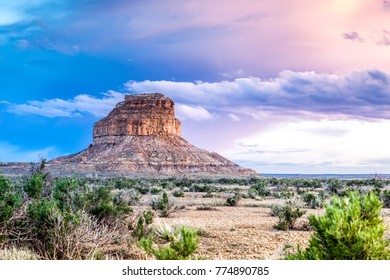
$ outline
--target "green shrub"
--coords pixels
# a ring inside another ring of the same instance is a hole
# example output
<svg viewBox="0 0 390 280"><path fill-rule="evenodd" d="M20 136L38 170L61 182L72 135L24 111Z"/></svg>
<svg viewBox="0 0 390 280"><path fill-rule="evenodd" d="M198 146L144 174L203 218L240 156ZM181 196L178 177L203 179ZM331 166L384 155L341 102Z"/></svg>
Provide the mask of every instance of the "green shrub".
<svg viewBox="0 0 390 280"><path fill-rule="evenodd" d="M380 216L382 207L382 203L378 197L372 193L365 195L361 195L357 192L351 192L348 197L339 198L335 197L331 200L330 204L326 206L326 214L318 217L312 214L309 218L310 223L314 230L314 233L307 249L302 250L298 247L296 254L287 255L286 259L294 259L351 260L390 259L389 242L385 237L385 228L383 224L383 220Z"/></svg>
<svg viewBox="0 0 390 280"><path fill-rule="evenodd" d="M175 197L184 197L185 195L183 191L179 191L175 190L177 191L173 191L172 195Z"/></svg>
<svg viewBox="0 0 390 280"><path fill-rule="evenodd" d="M313 209L314 209L318 208L322 206L322 201L319 196L318 196L311 192L306 192L302 194L303 201L307 204L306 205Z"/></svg>
<svg viewBox="0 0 390 280"><path fill-rule="evenodd" d="M120 218L127 214L131 213L132 209L129 204L129 202L124 199L120 193L113 195L110 187L99 187L94 189L91 195L89 203L91 206L89 212L100 220L108 220L114 218Z"/></svg>
<svg viewBox="0 0 390 280"><path fill-rule="evenodd" d="M190 191L199 192L212 192L215 187L208 185L202 185L204 186L197 185L193 185L190 189L192 190Z"/></svg>
<svg viewBox="0 0 390 280"><path fill-rule="evenodd" d="M168 240L169 244L164 247L160 245L156 245L152 239L142 239L138 242L138 246L145 250L146 254L152 255L158 260L187 260L194 259L193 253L194 254L198 247L199 238L197 234L197 230L192 229L182 226L181 228L177 228L172 232L166 231L163 233L164 237Z"/></svg>
<svg viewBox="0 0 390 280"><path fill-rule="evenodd" d="M338 195L340 195L344 187L343 183L340 180L332 178L333 179L328 179L327 185L327 189L330 193Z"/></svg>
<svg viewBox="0 0 390 280"><path fill-rule="evenodd" d="M177 208L174 204L169 198L166 192L164 192L161 197L152 200L152 201L151 205L152 209L159 212L160 217L167 217L175 211L177 210Z"/></svg>
<svg viewBox="0 0 390 280"><path fill-rule="evenodd" d="M282 230L286 231L290 229L293 229L298 218L302 217L306 212L307 211L302 210L298 207L293 206L292 202L288 201L285 205L281 206L275 206L271 207L272 215L279 217L278 221L274 226L275 229Z"/></svg>
<svg viewBox="0 0 390 280"><path fill-rule="evenodd" d="M36 199L38 199L42 197L43 192L45 184L45 174L39 173L35 173L32 177L27 180L23 187L24 192L31 198Z"/></svg>
<svg viewBox="0 0 390 280"><path fill-rule="evenodd" d="M267 197L271 195L271 193L268 187L267 188L267 183L263 181L261 181L257 183L259 184L254 185L249 188L249 192L253 193L261 197Z"/></svg>
<svg viewBox="0 0 390 280"><path fill-rule="evenodd" d="M147 228L147 226L152 224L153 222L153 213L149 210L144 210L138 218L136 227L132 234L132 236L138 240L140 240L143 238L147 237L149 231Z"/></svg>
<svg viewBox="0 0 390 280"><path fill-rule="evenodd" d="M152 187L150 191L151 194L154 195L160 194L163 190L161 187Z"/></svg>
<svg viewBox="0 0 390 280"><path fill-rule="evenodd" d="M383 207L386 208L390 208L390 190L384 190L380 195L381 198L383 202Z"/></svg>
<svg viewBox="0 0 390 280"><path fill-rule="evenodd" d="M55 200L51 200L39 199L28 205L27 210L27 215L28 221L27 226L30 230L29 236L31 245L40 255L50 259L62 258L63 257L56 252L56 242L57 238L62 237L66 238L66 236L70 234L74 227L80 223L80 216L75 213L62 213L58 207ZM63 221L62 222L59 228L59 221Z"/></svg>
<svg viewBox="0 0 390 280"><path fill-rule="evenodd" d="M74 211L84 209L88 209L91 207L91 203L92 191L76 178L66 178L62 179L58 179L54 182L54 186L52 192L52 197L56 200L57 204L61 211Z"/></svg>
<svg viewBox="0 0 390 280"><path fill-rule="evenodd" d="M21 205L23 200L19 192L16 191L11 184L10 180L6 178L1 174L0 175L0 223L4 223L8 221L12 216L15 210Z"/></svg>
<svg viewBox="0 0 390 280"><path fill-rule="evenodd" d="M236 206L238 204L239 200L241 200L242 197L240 193L236 192L237 193L233 193L235 194L227 198L226 202L228 206Z"/></svg>
<svg viewBox="0 0 390 280"><path fill-rule="evenodd" d="M273 195L276 198L286 199L290 199L294 197L294 192L291 190L286 186L279 186L277 192L274 192Z"/></svg>

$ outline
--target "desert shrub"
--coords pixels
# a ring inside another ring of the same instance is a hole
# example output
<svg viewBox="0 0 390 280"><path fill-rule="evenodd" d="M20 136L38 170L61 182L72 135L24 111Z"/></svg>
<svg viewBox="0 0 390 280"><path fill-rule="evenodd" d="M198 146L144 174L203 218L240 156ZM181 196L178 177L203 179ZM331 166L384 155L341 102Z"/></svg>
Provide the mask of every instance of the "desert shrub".
<svg viewBox="0 0 390 280"><path fill-rule="evenodd" d="M52 197L56 202L61 211L75 211L83 209L87 209L91 207L90 199L92 196L92 191L88 188L76 178L63 178L55 180L52 192Z"/></svg>
<svg viewBox="0 0 390 280"><path fill-rule="evenodd" d="M332 178L333 179L328 179L327 185L327 189L329 192L333 194L340 195L344 187L344 186L340 180Z"/></svg>
<svg viewBox="0 0 390 280"><path fill-rule="evenodd" d="M21 181L24 193L18 192L7 179L0 175L0 240L9 248L27 248L36 254L42 259L81 259L98 257L102 245L122 240L118 230L124 228L124 223L120 222L124 215L132 212L128 199L124 199L122 192L113 193L110 187L98 187L94 188L86 186L87 180L81 181L75 178L48 180L48 174L43 173L43 166L34 167L33 174L26 180Z"/></svg>
<svg viewBox="0 0 390 280"><path fill-rule="evenodd" d="M306 212L307 211L302 210L298 207L293 205L292 201L287 201L285 205L280 206L274 205L276 206L271 207L272 215L279 217L278 221L274 226L275 229L282 230L286 231L290 229L293 229L298 218L302 217Z"/></svg>
<svg viewBox="0 0 390 280"><path fill-rule="evenodd" d="M248 191L248 197L252 199L255 199L257 195L257 192L254 190L250 188Z"/></svg>
<svg viewBox="0 0 390 280"><path fill-rule="evenodd" d="M383 202L383 207L386 208L390 208L390 190L384 190L380 195L381 198Z"/></svg>
<svg viewBox="0 0 390 280"><path fill-rule="evenodd" d="M161 187L152 187L150 191L151 194L154 195L160 194L163 190Z"/></svg>
<svg viewBox="0 0 390 280"><path fill-rule="evenodd" d="M164 192L161 197L160 197L153 199L151 205L152 209L159 212L160 217L167 217L175 211L177 210L177 208L174 204L172 200L170 199L169 198L166 192Z"/></svg>
<svg viewBox="0 0 390 280"><path fill-rule="evenodd" d="M181 179L174 179L174 180L173 184L177 187L191 187L192 183L192 180L186 179L188 178L185 178Z"/></svg>
<svg viewBox="0 0 390 280"><path fill-rule="evenodd" d="M385 228L380 214L382 207L382 202L375 194L371 193L366 195L362 195L357 192L351 192L348 197L334 197L326 208L326 214L321 216L310 215L309 221L315 232L310 240L309 247L302 251L298 246L296 253L288 255L286 259L294 259L349 260L390 259L389 242L385 237Z"/></svg>
<svg viewBox="0 0 390 280"><path fill-rule="evenodd" d="M209 205L205 205L207 206L200 206L196 207L196 210L201 211L217 211L217 208L213 207Z"/></svg>
<svg viewBox="0 0 390 280"><path fill-rule="evenodd" d="M280 186L277 188L277 192L274 192L273 195L276 198L286 199L290 199L294 197L294 192L291 190L286 186Z"/></svg>
<svg viewBox="0 0 390 280"><path fill-rule="evenodd" d="M322 206L322 201L320 197L315 194L311 192L305 192L302 194L302 198L306 205L313 209L314 209L318 208Z"/></svg>
<svg viewBox="0 0 390 280"><path fill-rule="evenodd" d="M132 236L138 240L140 240L143 238L147 237L149 230L147 227L153 223L153 213L149 210L144 210L139 216L137 222L137 224L132 234Z"/></svg>
<svg viewBox="0 0 390 280"><path fill-rule="evenodd" d="M23 187L24 192L31 198L36 199L42 198L41 197L43 193L45 182L45 175L41 173L35 173L32 177L27 180Z"/></svg>
<svg viewBox="0 0 390 280"><path fill-rule="evenodd" d="M268 187L267 186L266 182L261 181L256 185L254 185L249 188L249 192L253 193L261 197L267 197L271 195L271 193Z"/></svg>
<svg viewBox="0 0 390 280"><path fill-rule="evenodd" d="M156 245L153 239L142 239L138 242L138 246L143 249L147 254L152 255L159 260L187 260L194 259L193 253L194 254L198 247L199 238L197 234L197 230L191 229L183 226L172 231L165 230L162 234L163 239L167 239L169 243L166 246Z"/></svg>
<svg viewBox="0 0 390 280"><path fill-rule="evenodd" d="M90 206L89 212L100 220L107 220L120 218L127 214L131 213L132 209L129 202L124 199L121 193L118 193L114 195L111 192L111 187L100 187L98 188L94 188L91 194L88 202Z"/></svg>
<svg viewBox="0 0 390 280"><path fill-rule="evenodd" d="M69 212L61 212L55 200L40 199L35 201L28 205L26 214L28 219L26 227L28 227L31 232L28 236L32 241L30 245L41 255L51 259L62 258L55 249L57 244L56 239L61 236L68 236L72 231L74 227L80 223L80 217L79 213Z"/></svg>
<svg viewBox="0 0 390 280"><path fill-rule="evenodd" d="M184 197L185 196L184 192L179 190L174 190L176 191L173 191L172 195L175 197Z"/></svg>
<svg viewBox="0 0 390 280"><path fill-rule="evenodd" d="M5 223L11 218L15 210L21 205L23 200L22 197L19 192L17 192L11 184L10 180L6 178L1 174L0 175L0 224Z"/></svg>
<svg viewBox="0 0 390 280"><path fill-rule="evenodd" d="M239 200L241 200L242 197L240 193L236 192L237 193L233 193L235 194L227 198L226 202L228 206L236 206L238 204Z"/></svg>
<svg viewBox="0 0 390 280"><path fill-rule="evenodd" d="M215 188L215 187L208 185L194 185L191 187L191 191L198 192L212 192Z"/></svg>
<svg viewBox="0 0 390 280"><path fill-rule="evenodd" d="M129 189L133 188L136 184L136 180L135 179L123 178L116 178L115 180L114 178L113 187L116 189Z"/></svg>

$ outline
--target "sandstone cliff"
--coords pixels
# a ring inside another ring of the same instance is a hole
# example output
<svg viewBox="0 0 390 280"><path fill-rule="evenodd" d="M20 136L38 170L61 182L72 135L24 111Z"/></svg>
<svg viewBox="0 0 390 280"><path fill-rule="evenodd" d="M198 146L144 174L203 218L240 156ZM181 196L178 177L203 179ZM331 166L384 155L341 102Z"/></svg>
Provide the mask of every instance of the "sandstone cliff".
<svg viewBox="0 0 390 280"><path fill-rule="evenodd" d="M49 162L48 167L54 174L64 174L77 173L84 174L89 173L104 176L118 175L122 176L145 175L161 175L174 176L178 175L223 176L257 176L255 171L241 167L218 154L197 148L181 138L181 123L174 115L174 102L164 95L158 93L150 94L125 95L125 101L118 103L108 116L94 124L93 143L86 149L76 154L57 158Z"/></svg>

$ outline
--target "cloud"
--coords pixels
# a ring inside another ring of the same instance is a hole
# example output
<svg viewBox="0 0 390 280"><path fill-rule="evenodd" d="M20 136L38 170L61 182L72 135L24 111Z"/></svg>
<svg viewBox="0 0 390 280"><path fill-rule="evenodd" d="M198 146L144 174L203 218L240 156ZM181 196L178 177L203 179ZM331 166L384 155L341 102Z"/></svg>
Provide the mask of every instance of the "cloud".
<svg viewBox="0 0 390 280"><path fill-rule="evenodd" d="M388 173L388 160L390 156L390 152L387 148L387 140L390 136L390 120L384 120L373 122L358 120L327 120L317 121L297 120L295 121L286 121L277 127L236 140L236 145L222 152L223 155L237 162L243 162L261 172L278 172L289 173L294 172L303 173L341 173L350 172L357 173L362 170L367 173L381 172Z"/></svg>
<svg viewBox="0 0 390 280"><path fill-rule="evenodd" d="M229 113L228 116L233 122L239 122L241 119L236 115L232 113Z"/></svg>
<svg viewBox="0 0 390 280"><path fill-rule="evenodd" d="M69 117L79 117L83 114L89 114L100 118L106 116L115 106L119 102L123 101L125 93L121 93L113 91L109 91L100 98L91 96L85 94L79 95L70 100L64 100L59 98L40 101L29 101L25 104L15 104L5 101L0 101L0 103L6 106L8 112L9 112L21 115L36 115L50 118ZM189 120L202 121L215 119L217 115L209 112L203 106L194 106L182 104L176 104L175 109L180 120Z"/></svg>
<svg viewBox="0 0 390 280"><path fill-rule="evenodd" d="M193 120L198 121L213 120L216 116L207 111L206 109L200 106L190 106L182 104L177 104L176 103L175 108L177 115L177 117L181 120Z"/></svg>
<svg viewBox="0 0 390 280"><path fill-rule="evenodd" d="M97 98L84 94L76 96L73 100L64 100L59 98L40 101L29 101L25 104L12 104L10 103L6 104L8 111L16 114L25 115L29 114L52 118L61 117L78 117L83 113L87 113L97 117L104 117L114 108L116 104L124 99L124 94L112 91L104 94L102 98Z"/></svg>
<svg viewBox="0 0 390 280"><path fill-rule="evenodd" d="M2 102L9 112L20 114L33 114L52 118L57 117L78 117L82 114L87 113L97 117L103 117L119 102L123 100L125 94L160 92L170 96L177 104L177 111L182 119L205 120L211 120L216 117L216 111L224 111L232 115L227 115L233 120L237 120L233 115L238 114L245 114L259 120L271 119L277 116L296 116L308 118L320 118L332 116L339 117L346 116L368 118L390 119L390 75L377 70L357 71L342 75L332 74L322 74L314 72L297 72L286 70L280 73L277 77L269 79L262 79L258 77L238 78L232 81L212 82L202 82L148 81L128 81L123 92L109 91L100 97L95 97L83 94L69 100L64 100L59 98L40 101L29 101L24 104L15 104Z"/></svg>
<svg viewBox="0 0 390 280"><path fill-rule="evenodd" d="M286 70L280 73L276 78L264 79L258 77L238 78L232 81L212 82L185 82L163 81L129 81L125 86L129 92L163 92L177 102L197 106L202 106L210 110L224 110L230 113L244 113L260 119L267 118L275 113L285 115L306 115L310 118L310 114L339 115L374 118L390 118L390 78L388 74L377 70L357 71L342 75L311 72L297 72Z"/></svg>
<svg viewBox="0 0 390 280"><path fill-rule="evenodd" d="M239 69L231 72L220 73L220 76L224 77L222 78L226 78L230 79L233 78L244 77L245 75L245 71L243 69Z"/></svg>
<svg viewBox="0 0 390 280"><path fill-rule="evenodd" d="M364 41L364 39L356 32L353 32L349 33L343 33L342 36L344 39L351 40L351 41L363 43Z"/></svg>
<svg viewBox="0 0 390 280"><path fill-rule="evenodd" d="M386 30L383 30L383 34L381 39L378 42L377 40L377 45L384 46L390 46L390 31Z"/></svg>

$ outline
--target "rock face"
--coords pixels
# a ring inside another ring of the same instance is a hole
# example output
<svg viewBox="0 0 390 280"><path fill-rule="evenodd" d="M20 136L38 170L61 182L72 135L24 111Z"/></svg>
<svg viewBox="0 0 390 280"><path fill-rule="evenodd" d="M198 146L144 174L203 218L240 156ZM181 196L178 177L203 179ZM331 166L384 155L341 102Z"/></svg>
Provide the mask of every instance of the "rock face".
<svg viewBox="0 0 390 280"><path fill-rule="evenodd" d="M118 104L109 115L98 122L94 126L94 130L93 134L95 143L105 143L112 136L168 136L170 135L181 136L181 124L179 120L175 118L174 111L174 101L161 94L158 93L154 94L125 95L125 101Z"/></svg>
<svg viewBox="0 0 390 280"><path fill-rule="evenodd" d="M71 174L75 173L84 174L95 174L99 176L132 176L165 175L169 176L184 175L217 176L256 176L257 172L242 167L230 161L216 153L212 153L193 146L181 137L181 123L174 115L174 102L162 94L149 94L125 95L125 101L118 103L108 116L94 124L93 143L86 149L76 154L57 158L50 161L47 167L55 174Z"/></svg>

